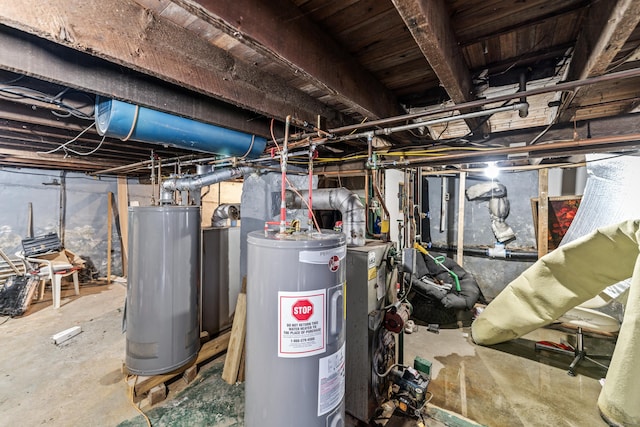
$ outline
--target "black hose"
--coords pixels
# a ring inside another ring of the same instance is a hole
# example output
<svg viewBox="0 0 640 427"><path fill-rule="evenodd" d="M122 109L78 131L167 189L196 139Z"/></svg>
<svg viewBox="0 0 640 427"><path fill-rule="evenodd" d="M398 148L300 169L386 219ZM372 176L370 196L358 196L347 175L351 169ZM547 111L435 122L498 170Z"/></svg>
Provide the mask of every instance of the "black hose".
<svg viewBox="0 0 640 427"><path fill-rule="evenodd" d="M534 261L538 260L538 252L506 250L506 257L491 257L488 252L488 249L474 248L463 248L463 254L465 255L508 260L521 261L529 260ZM447 253L456 252L457 248L453 246L432 246L427 249L434 251Z"/></svg>

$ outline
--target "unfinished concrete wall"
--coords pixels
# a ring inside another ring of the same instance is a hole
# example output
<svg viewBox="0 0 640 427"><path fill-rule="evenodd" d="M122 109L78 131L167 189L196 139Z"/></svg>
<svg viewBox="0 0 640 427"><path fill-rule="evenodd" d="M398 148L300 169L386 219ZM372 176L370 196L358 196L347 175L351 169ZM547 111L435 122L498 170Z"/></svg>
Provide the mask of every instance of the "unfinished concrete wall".
<svg viewBox="0 0 640 427"><path fill-rule="evenodd" d="M107 271L107 227L108 193L113 192L117 200L117 183L115 177L94 178L80 173L64 173L60 171L49 171L33 169L15 169L5 168L0 171L0 196L3 200L0 212L0 248L10 255L22 249L21 242L27 235L29 202L33 207L33 232L35 236L53 232L57 233L61 238L65 247L93 263L101 276L105 276ZM129 201L145 206L150 204L151 186L138 183L138 179L128 179ZM122 275L121 242L115 220L112 231L112 274ZM118 207L114 202L114 211Z"/></svg>
<svg viewBox="0 0 640 427"><path fill-rule="evenodd" d="M538 197L538 174L536 170L516 173L502 173L498 180L507 187L507 194L510 204L510 213L506 220L516 234L516 239L506 245L507 249L518 251L535 251L536 244L530 198ZM431 212L431 233L432 241L435 246L456 246L457 240L459 176L429 177L429 203ZM464 255L463 268L473 274L486 298L491 300L510 282L533 263L533 261L516 261ZM491 228L491 220L487 201L473 201L465 200L464 219L464 246L470 248L493 247L496 240ZM442 216L441 190L443 178L448 180L449 200L444 208L446 220L441 230L440 224ZM486 180L467 176L466 188ZM449 256L456 257L451 252Z"/></svg>

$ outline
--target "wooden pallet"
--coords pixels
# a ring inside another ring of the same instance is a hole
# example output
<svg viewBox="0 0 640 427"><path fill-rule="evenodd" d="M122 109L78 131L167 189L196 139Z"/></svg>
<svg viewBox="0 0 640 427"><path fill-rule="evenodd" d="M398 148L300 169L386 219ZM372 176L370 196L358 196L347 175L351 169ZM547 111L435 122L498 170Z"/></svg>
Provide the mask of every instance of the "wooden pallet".
<svg viewBox="0 0 640 427"><path fill-rule="evenodd" d="M186 384L192 382L197 375L198 370L198 366L227 350L232 332L228 331L208 341L202 345L196 358L193 362L178 369L170 373L152 376L132 376L127 381L130 387L133 387L134 399L140 400L147 394L149 398L149 404L152 405L161 401L166 397L166 383L181 375ZM125 367L123 366L124 373L128 374Z"/></svg>

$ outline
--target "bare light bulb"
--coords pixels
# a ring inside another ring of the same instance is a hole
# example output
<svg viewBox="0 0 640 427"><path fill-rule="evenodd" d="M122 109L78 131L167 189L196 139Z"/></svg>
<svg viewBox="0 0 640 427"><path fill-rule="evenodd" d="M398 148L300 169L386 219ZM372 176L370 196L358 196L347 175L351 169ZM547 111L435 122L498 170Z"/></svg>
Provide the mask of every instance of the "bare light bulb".
<svg viewBox="0 0 640 427"><path fill-rule="evenodd" d="M496 162L489 162L484 170L484 172L485 176L491 179L493 179L497 178L500 172L500 170L496 164Z"/></svg>

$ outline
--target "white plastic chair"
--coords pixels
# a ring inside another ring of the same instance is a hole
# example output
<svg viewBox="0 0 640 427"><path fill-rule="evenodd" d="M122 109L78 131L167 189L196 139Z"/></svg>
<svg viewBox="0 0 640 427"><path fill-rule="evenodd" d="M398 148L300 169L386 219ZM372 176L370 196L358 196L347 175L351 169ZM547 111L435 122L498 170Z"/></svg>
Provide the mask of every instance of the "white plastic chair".
<svg viewBox="0 0 640 427"><path fill-rule="evenodd" d="M39 276L41 280L41 286L39 299L42 300L44 296L45 287L48 280L52 285L53 309L59 309L61 301L61 285L63 277L72 276L74 285L75 295L79 295L79 281L78 274L79 268L69 263L65 263L58 261L32 257L26 257L20 252L15 254L22 260L25 265L25 270L30 271Z"/></svg>

